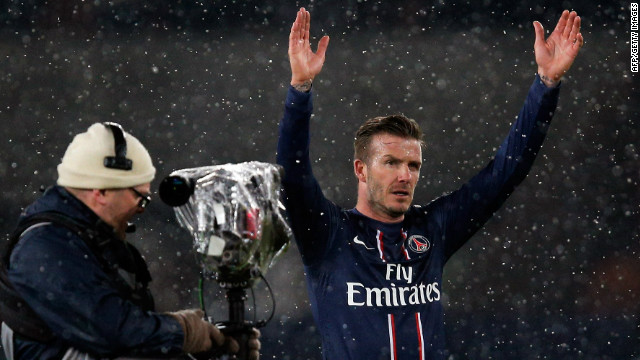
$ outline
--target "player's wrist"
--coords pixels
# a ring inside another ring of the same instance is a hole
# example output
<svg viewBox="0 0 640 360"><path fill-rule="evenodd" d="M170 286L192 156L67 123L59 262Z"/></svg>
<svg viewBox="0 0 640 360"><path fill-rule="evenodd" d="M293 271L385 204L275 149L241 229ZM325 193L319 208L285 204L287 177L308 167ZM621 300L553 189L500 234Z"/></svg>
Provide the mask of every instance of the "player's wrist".
<svg viewBox="0 0 640 360"><path fill-rule="evenodd" d="M560 81L559 80L555 80L548 76L538 73L540 74L538 74L541 80L546 86L550 88L555 87L559 84Z"/></svg>
<svg viewBox="0 0 640 360"><path fill-rule="evenodd" d="M291 83L290 83L293 88L298 91L303 92L308 92L311 90L312 84L312 79L308 79L300 81L301 80L296 80L292 79Z"/></svg>
<svg viewBox="0 0 640 360"><path fill-rule="evenodd" d="M538 70L538 74L542 82L548 87L555 87L559 84L561 76L556 76L550 75L545 71L539 68Z"/></svg>

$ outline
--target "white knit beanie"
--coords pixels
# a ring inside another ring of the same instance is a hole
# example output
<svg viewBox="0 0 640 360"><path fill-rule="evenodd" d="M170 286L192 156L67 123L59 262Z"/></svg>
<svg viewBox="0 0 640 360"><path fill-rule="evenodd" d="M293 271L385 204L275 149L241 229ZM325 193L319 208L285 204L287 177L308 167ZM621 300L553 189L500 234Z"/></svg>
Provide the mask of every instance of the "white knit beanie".
<svg viewBox="0 0 640 360"><path fill-rule="evenodd" d="M58 167L58 177L57 184L61 186L84 189L98 189L127 188L151 182L155 174L155 169L148 151L136 138L127 133L123 132L126 143L126 158L131 160L132 166L130 170L110 168L105 166L105 157L111 157L116 156L114 133L110 127L101 123L96 123L88 128L87 132L76 135L68 147Z"/></svg>

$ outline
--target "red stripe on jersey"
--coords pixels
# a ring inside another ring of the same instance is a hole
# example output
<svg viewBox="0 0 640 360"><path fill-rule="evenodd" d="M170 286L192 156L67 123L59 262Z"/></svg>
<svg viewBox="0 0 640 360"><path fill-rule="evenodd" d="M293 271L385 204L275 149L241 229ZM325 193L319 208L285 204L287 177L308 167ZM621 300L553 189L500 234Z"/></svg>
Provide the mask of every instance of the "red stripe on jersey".
<svg viewBox="0 0 640 360"><path fill-rule="evenodd" d="M425 358L423 338L423 332L421 320L420 313L416 313L415 316L418 339L420 360L424 360Z"/></svg>
<svg viewBox="0 0 640 360"><path fill-rule="evenodd" d="M405 256L406 261L411 259L408 252L405 247L404 242L407 238L407 232L403 231L401 231L402 237L403 239L402 250Z"/></svg>
<svg viewBox="0 0 640 360"><path fill-rule="evenodd" d="M405 258L406 260L410 260L410 257L408 252L404 246L403 244L402 248L403 254L404 252Z"/></svg>
<svg viewBox="0 0 640 360"><path fill-rule="evenodd" d="M386 261L383 250L384 249L383 238L383 233L379 230L377 230L377 237L376 235L377 241L377 245L379 252L380 257L383 262L387 262Z"/></svg>
<svg viewBox="0 0 640 360"><path fill-rule="evenodd" d="M394 319L394 318L393 314L388 314L388 324L389 330L390 346L390 350L391 360L397 360L396 339Z"/></svg>

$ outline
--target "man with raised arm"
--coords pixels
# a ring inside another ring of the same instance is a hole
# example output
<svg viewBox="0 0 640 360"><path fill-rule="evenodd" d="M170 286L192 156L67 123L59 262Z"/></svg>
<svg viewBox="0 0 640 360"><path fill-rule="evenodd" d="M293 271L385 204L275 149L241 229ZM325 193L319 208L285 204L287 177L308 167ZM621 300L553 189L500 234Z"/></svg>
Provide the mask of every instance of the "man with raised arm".
<svg viewBox="0 0 640 360"><path fill-rule="evenodd" d="M329 41L328 36L322 37L314 54L309 42L310 13L301 8L292 27L289 40L289 56L292 75L279 132L277 162L286 169L283 181L285 203L304 264L312 311L322 339L324 359L443 359L445 350L442 298L442 274L445 263L493 214L526 176L542 144L557 103L560 79L571 66L583 43L579 18L575 12L564 11L553 33L545 40L542 24L535 22L535 57L539 69L518 117L492 160L462 187L423 206L411 204L421 168L423 143L421 130L415 121L401 115L378 117L365 121L356 134L354 145L354 172L358 182L356 207L346 211L325 198L312 172L309 154L309 122L312 111L311 87L314 79L321 71Z"/></svg>

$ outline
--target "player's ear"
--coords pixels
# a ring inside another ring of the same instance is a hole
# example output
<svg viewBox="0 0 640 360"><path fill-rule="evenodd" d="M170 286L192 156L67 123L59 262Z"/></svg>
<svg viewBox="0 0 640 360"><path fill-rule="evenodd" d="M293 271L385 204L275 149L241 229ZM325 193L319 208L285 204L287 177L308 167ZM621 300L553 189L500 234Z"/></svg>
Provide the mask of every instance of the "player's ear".
<svg viewBox="0 0 640 360"><path fill-rule="evenodd" d="M354 172L359 182L366 182L366 177L367 167L364 161L360 160L361 159L358 159L354 160Z"/></svg>

